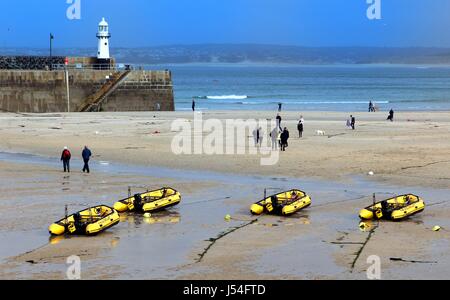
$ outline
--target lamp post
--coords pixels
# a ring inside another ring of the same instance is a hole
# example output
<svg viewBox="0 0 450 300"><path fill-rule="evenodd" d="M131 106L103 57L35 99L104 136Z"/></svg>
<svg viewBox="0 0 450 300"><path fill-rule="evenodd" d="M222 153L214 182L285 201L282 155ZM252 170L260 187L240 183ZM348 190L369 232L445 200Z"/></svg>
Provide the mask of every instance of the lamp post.
<svg viewBox="0 0 450 300"><path fill-rule="evenodd" d="M69 81L70 77L69 76L69 72L68 67L69 61L67 57L65 59L65 70L66 84L67 102L67 112L70 113L70 98Z"/></svg>
<svg viewBox="0 0 450 300"><path fill-rule="evenodd" d="M54 37L52 33L50 33L50 70L52 70L52 44Z"/></svg>

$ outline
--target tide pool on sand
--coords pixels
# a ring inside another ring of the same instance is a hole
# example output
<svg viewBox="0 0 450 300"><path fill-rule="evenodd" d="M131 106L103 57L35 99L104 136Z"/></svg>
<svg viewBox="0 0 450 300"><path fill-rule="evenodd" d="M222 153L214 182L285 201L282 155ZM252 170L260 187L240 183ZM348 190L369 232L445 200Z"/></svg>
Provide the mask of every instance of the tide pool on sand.
<svg viewBox="0 0 450 300"><path fill-rule="evenodd" d="M213 299L218 293L223 294L227 297L234 295L264 295L266 290L264 285L228 285L219 287L215 286L194 286L192 283L188 286L184 287L183 294L186 295L202 295L209 296Z"/></svg>

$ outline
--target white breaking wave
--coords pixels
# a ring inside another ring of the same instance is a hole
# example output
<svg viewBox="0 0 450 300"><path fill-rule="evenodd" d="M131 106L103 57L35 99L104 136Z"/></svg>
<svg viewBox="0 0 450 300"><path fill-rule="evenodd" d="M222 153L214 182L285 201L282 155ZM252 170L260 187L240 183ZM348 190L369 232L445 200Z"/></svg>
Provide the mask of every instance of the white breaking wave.
<svg viewBox="0 0 450 300"><path fill-rule="evenodd" d="M291 101L287 102L282 103L286 105L299 104L368 104L368 102L366 101ZM252 102L240 102L235 104L239 104L250 105L269 104L278 104L276 103L271 101L267 101L261 102L254 101ZM379 104L388 104L391 102L387 101L376 101L378 102L373 102L374 105Z"/></svg>
<svg viewBox="0 0 450 300"><path fill-rule="evenodd" d="M285 102L285 104L368 104L368 101L296 101L294 102ZM375 105L378 104L388 104L391 102L387 101L376 101L372 103Z"/></svg>
<svg viewBox="0 0 450 300"><path fill-rule="evenodd" d="M205 98L212 100L229 100L227 99L236 100L241 100L246 99L249 97L246 95L223 95L221 96L208 96Z"/></svg>

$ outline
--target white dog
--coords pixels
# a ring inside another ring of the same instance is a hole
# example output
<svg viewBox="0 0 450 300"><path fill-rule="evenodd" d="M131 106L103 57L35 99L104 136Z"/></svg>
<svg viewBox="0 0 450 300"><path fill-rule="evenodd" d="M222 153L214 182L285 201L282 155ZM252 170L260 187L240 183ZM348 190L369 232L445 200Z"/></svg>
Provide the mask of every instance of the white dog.
<svg viewBox="0 0 450 300"><path fill-rule="evenodd" d="M325 131L319 130L316 131L317 136L324 136L325 135Z"/></svg>

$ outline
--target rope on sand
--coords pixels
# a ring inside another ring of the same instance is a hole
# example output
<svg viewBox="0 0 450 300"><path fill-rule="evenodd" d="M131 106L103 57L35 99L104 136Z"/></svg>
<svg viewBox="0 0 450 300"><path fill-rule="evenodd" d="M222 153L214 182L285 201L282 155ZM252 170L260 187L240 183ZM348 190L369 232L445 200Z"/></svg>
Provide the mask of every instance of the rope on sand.
<svg viewBox="0 0 450 300"><path fill-rule="evenodd" d="M351 268L351 273L353 273L356 263L358 260L364 249L375 232L375 230L379 227L377 226L376 226L370 230L369 234L366 239L364 243L363 243L361 247L356 254L356 256L352 263Z"/></svg>
<svg viewBox="0 0 450 300"><path fill-rule="evenodd" d="M255 219L251 221L240 226L231 228L231 229L225 232L220 234L218 237L209 239L210 243L199 256L199 257L196 261L196 263L200 263L203 259L204 257L207 253L213 246L217 241L226 236L236 231L245 227L253 224L259 220L257 219Z"/></svg>

